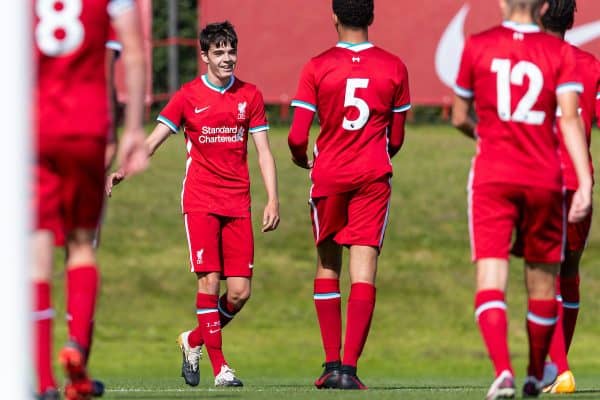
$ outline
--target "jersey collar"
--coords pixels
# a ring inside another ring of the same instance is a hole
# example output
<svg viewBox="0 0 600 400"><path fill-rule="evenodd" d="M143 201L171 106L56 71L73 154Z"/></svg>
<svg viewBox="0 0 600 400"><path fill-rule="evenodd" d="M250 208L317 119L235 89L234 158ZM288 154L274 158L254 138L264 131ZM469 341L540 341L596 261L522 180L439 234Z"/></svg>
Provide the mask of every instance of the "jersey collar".
<svg viewBox="0 0 600 400"><path fill-rule="evenodd" d="M346 42L337 42L336 47L348 49L355 52L358 52L374 47L373 43L367 42L357 43L357 44Z"/></svg>
<svg viewBox="0 0 600 400"><path fill-rule="evenodd" d="M202 82L210 89L218 92L222 94L232 87L235 81L235 76L232 75L228 84L224 86L217 86L211 83L208 79L206 74L205 74L201 76L201 78Z"/></svg>
<svg viewBox="0 0 600 400"><path fill-rule="evenodd" d="M523 33L531 33L540 32L541 30L539 26L535 24L531 23L532 24L522 24L512 21L504 21L502 24L503 27L516 31Z"/></svg>

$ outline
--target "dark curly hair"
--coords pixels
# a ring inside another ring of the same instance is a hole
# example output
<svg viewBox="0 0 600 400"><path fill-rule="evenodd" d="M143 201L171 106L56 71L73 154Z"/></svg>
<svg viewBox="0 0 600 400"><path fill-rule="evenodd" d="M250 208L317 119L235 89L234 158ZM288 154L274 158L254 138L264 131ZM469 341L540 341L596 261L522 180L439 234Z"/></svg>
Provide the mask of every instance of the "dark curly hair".
<svg viewBox="0 0 600 400"><path fill-rule="evenodd" d="M343 25L350 27L361 28L366 28L372 23L374 15L374 0L332 0L332 8L334 13L338 18L339 22Z"/></svg>
<svg viewBox="0 0 600 400"><path fill-rule="evenodd" d="M213 23L206 25L199 35L199 41L202 52L208 52L211 44L213 44L217 47L221 47L228 44L237 49L238 40L237 35L233 26L228 20L223 22Z"/></svg>
<svg viewBox="0 0 600 400"><path fill-rule="evenodd" d="M576 0L547 0L549 7L547 12L542 17L542 23L545 29L555 32L564 33L572 27L574 23L574 15L577 9Z"/></svg>

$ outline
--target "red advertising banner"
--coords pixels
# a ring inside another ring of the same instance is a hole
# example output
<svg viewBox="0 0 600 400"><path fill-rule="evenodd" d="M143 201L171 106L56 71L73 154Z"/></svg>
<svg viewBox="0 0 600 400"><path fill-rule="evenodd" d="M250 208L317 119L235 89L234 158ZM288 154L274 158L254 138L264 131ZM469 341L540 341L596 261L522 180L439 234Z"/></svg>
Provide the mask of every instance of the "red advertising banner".
<svg viewBox="0 0 600 400"><path fill-rule="evenodd" d="M235 25L239 38L239 61L237 75L242 79L257 84L269 103L287 103L294 96L300 71L309 58L334 45L338 40L332 20L331 0L200 0L201 27L209 22L228 20ZM451 100L452 92L450 87L457 72L465 36L484 30L501 22L501 16L497 1L487 0L422 0L416 3L396 0L376 0L375 20L370 30L370 41L401 57L408 66L413 104L448 104ZM578 10L575 27L567 36L571 42L600 57L600 0L578 0Z"/></svg>

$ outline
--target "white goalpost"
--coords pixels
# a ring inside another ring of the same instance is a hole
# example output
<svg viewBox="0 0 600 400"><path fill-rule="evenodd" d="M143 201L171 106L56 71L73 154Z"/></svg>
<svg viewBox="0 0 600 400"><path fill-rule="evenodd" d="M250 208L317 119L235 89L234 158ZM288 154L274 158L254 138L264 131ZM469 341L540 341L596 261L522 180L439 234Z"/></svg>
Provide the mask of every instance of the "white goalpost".
<svg viewBox="0 0 600 400"><path fill-rule="evenodd" d="M4 1L0 15L0 46L7 57L0 68L0 109L3 117L2 142L0 146L0 167L3 189L0 198L0 267L2 271L0 282L0 314L3 326L0 341L0 353L5 366L0 375L0 384L3 398L19 400L32 398L33 394L31 361L30 292L28 281L30 264L28 256L29 229L32 218L29 192L30 184L31 154L30 149L32 123L30 117L32 108L31 83L31 58L33 51L30 43L31 29L31 1Z"/></svg>

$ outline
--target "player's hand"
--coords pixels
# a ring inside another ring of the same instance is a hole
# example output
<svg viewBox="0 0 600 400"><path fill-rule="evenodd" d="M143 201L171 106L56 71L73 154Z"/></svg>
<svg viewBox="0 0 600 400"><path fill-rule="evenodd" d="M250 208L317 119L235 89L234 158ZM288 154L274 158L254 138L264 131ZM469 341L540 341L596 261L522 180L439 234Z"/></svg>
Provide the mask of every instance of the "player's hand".
<svg viewBox="0 0 600 400"><path fill-rule="evenodd" d="M591 188L581 187L574 193L568 216L568 223L576 223L581 221L591 212L592 206L592 193Z"/></svg>
<svg viewBox="0 0 600 400"><path fill-rule="evenodd" d="M116 155L117 149L117 144L118 143L109 141L106 146L105 153L105 169L106 171L110 170L111 166L114 161Z"/></svg>
<svg viewBox="0 0 600 400"><path fill-rule="evenodd" d="M146 136L144 131L141 127L139 128L125 130L120 142L117 154L118 168L128 177L136 174L146 169L149 163L149 155L145 143Z"/></svg>
<svg viewBox="0 0 600 400"><path fill-rule="evenodd" d="M294 158L292 158L293 163L298 166L305 169L312 169L313 167L313 160L311 160L305 159L300 161Z"/></svg>
<svg viewBox="0 0 600 400"><path fill-rule="evenodd" d="M105 185L105 192L108 197L111 197L113 187L120 183L121 181L125 179L125 175L122 171L118 171L113 173L112 173L107 177Z"/></svg>
<svg viewBox="0 0 600 400"><path fill-rule="evenodd" d="M262 233L275 230L280 222L279 209L279 204L277 200L269 201L265 207L263 215Z"/></svg>

